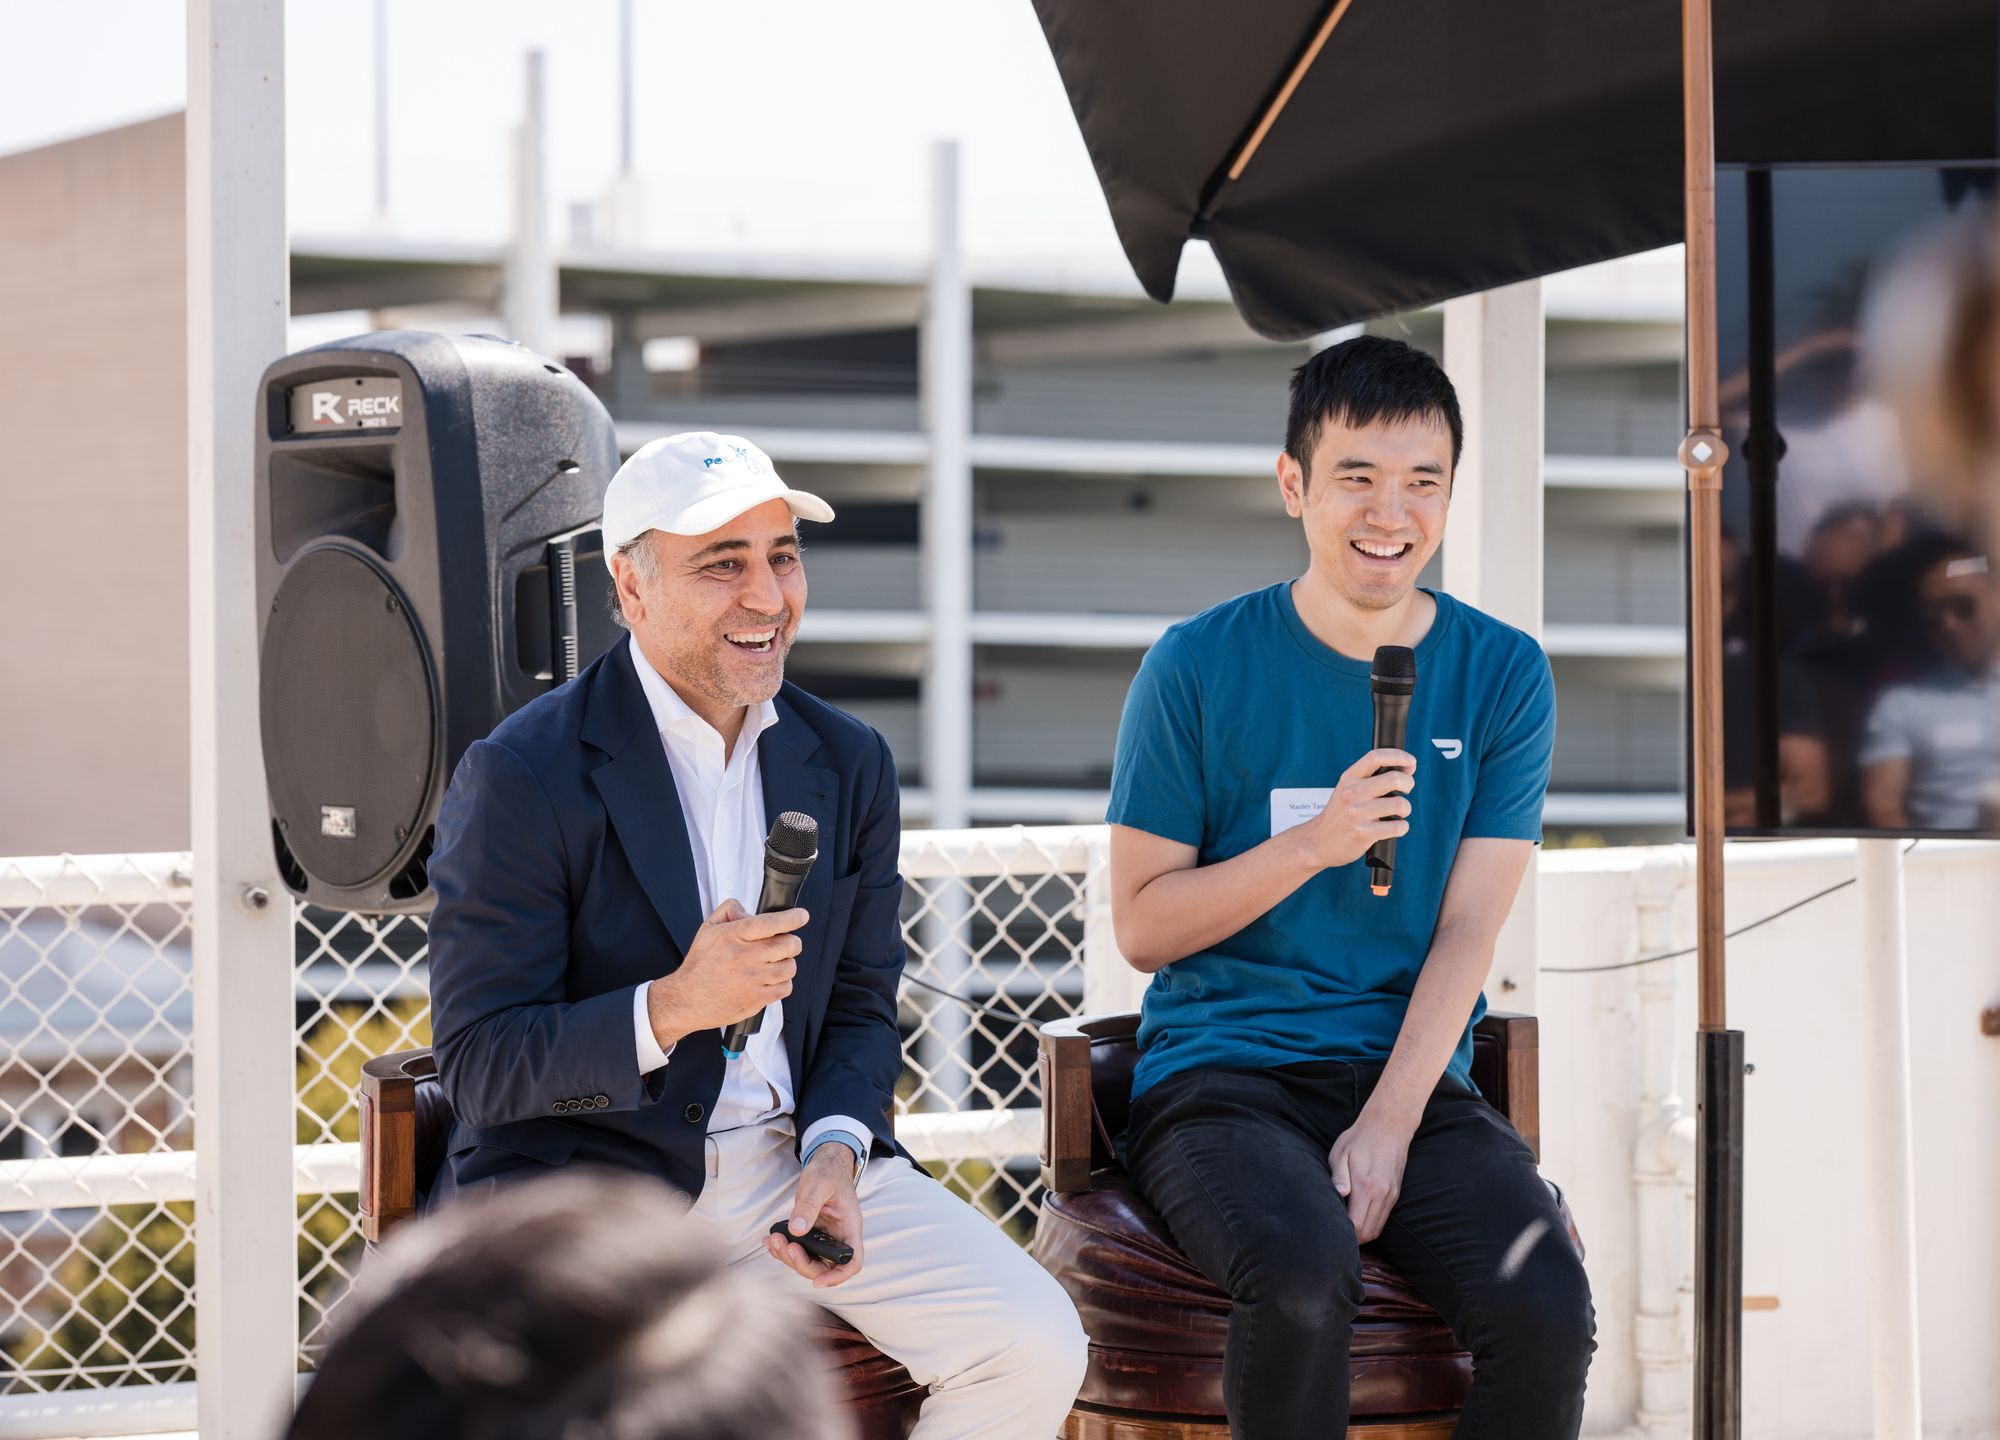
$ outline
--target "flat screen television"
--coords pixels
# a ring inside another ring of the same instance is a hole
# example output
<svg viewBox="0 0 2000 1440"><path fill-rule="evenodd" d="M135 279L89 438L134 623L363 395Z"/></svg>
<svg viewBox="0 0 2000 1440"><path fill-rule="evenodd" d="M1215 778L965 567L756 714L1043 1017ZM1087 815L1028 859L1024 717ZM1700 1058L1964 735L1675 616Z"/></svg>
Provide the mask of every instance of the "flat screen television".
<svg viewBox="0 0 2000 1440"><path fill-rule="evenodd" d="M1910 352L1910 328L1946 322L1921 310L1940 290L1909 279L1981 245L2000 246L2000 169L1989 165L1729 168L1717 173L1719 362L1723 431L1730 450L1723 491L1725 810L1729 835L1995 836L2000 822L2000 580L1972 526L1933 504L1900 410L1881 381ZM1943 385L1989 386L2000 374L1971 359L1943 367ZM2000 455L2000 395L1977 396L1993 415L1995 452Z"/></svg>

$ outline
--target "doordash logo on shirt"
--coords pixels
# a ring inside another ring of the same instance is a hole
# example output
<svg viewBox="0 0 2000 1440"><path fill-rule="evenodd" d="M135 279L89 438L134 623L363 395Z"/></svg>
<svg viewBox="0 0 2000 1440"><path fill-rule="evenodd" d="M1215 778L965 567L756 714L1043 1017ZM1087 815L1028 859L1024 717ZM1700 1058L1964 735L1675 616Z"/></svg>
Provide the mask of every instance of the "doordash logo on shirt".
<svg viewBox="0 0 2000 1440"><path fill-rule="evenodd" d="M1459 739L1441 739L1433 738L1431 742L1440 752L1442 757L1447 760L1454 760L1461 757L1463 750L1463 742Z"/></svg>

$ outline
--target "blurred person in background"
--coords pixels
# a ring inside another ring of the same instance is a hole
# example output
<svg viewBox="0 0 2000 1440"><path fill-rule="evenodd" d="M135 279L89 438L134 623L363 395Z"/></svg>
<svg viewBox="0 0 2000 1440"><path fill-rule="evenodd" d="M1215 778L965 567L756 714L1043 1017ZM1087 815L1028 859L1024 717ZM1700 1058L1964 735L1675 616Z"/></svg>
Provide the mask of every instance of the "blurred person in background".
<svg viewBox="0 0 2000 1440"><path fill-rule="evenodd" d="M1975 559L1985 565L1978 578L1990 607L1992 557L2000 556L2000 218L1991 204L1968 204L1948 222L1917 238L1871 283L1862 322L1864 369L1868 383L1894 410L1917 490L1937 514L1966 538L1968 548L1958 556L1962 571ZM1973 799L1989 829L2000 823L2000 684L1988 677L1984 718L1987 747L1984 787ZM1941 593L1942 579L1932 582L1929 594Z"/></svg>
<svg viewBox="0 0 2000 1440"><path fill-rule="evenodd" d="M1868 823L1879 828L1969 831L1993 827L2000 819L1989 802L2000 757L2000 736L1995 730L1996 660L2000 660L2000 606L1986 559L1959 542L1937 540L1919 575L1917 600L1925 634L1938 663L1924 674L1886 690L1870 713L1862 757Z"/></svg>
<svg viewBox="0 0 2000 1440"><path fill-rule="evenodd" d="M686 1440L847 1440L853 1432L832 1376L817 1360L806 1305L747 1267L727 1265L708 1229L687 1215L685 1202L654 1181L606 1170L577 1170L470 1198L445 1214L405 1228L367 1265L342 1309L340 1327L288 1429L289 1440Z"/></svg>
<svg viewBox="0 0 2000 1440"><path fill-rule="evenodd" d="M1805 643L1849 638L1863 628L1864 620L1856 593L1858 583L1871 562L1883 548L1884 520L1875 503L1854 499L1831 507L1815 522L1804 554L1804 570L1810 603Z"/></svg>

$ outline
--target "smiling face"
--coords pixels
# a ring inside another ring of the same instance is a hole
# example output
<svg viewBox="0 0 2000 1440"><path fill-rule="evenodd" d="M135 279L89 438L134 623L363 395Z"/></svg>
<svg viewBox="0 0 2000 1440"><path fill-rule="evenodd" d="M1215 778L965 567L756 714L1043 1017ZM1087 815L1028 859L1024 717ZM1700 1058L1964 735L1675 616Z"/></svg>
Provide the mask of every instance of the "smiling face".
<svg viewBox="0 0 2000 1440"><path fill-rule="evenodd" d="M1330 417L1321 424L1308 466L1288 453L1279 456L1278 477L1288 514L1303 519L1313 574L1344 602L1362 611L1387 611L1405 601L1443 536L1452 478L1453 439L1442 417L1427 415L1352 426Z"/></svg>
<svg viewBox="0 0 2000 1440"><path fill-rule="evenodd" d="M690 537L652 530L642 542L652 552L644 564L620 553L611 561L621 608L644 654L690 705L721 732L746 706L773 698L782 684L784 664L806 603L807 587L792 511L782 499L757 506L708 534Z"/></svg>

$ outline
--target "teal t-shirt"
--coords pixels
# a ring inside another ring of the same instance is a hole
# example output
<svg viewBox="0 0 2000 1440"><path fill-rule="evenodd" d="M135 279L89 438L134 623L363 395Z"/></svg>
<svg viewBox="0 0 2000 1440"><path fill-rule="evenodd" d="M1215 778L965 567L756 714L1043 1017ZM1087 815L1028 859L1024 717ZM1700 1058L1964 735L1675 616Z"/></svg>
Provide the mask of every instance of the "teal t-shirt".
<svg viewBox="0 0 2000 1440"><path fill-rule="evenodd" d="M1391 894L1371 895L1365 858L1321 873L1235 935L1159 970L1144 997L1134 1095L1171 1074L1199 1067L1269 1067L1314 1060L1382 1063L1389 1058L1435 929L1449 873L1462 838L1491 837L1539 841L1555 728L1554 686L1547 658L1534 639L1442 593L1434 593L1438 614L1415 650L1417 677L1404 748L1417 758L1409 834L1399 839ZM1286 582L1230 600L1171 628L1147 654L1128 694L1116 751L1108 821L1196 847L1201 866L1234 858L1317 811L1345 769L1374 746L1370 663L1342 656L1313 636L1299 617ZM1470 1085L1471 1022L1446 1073Z"/></svg>

